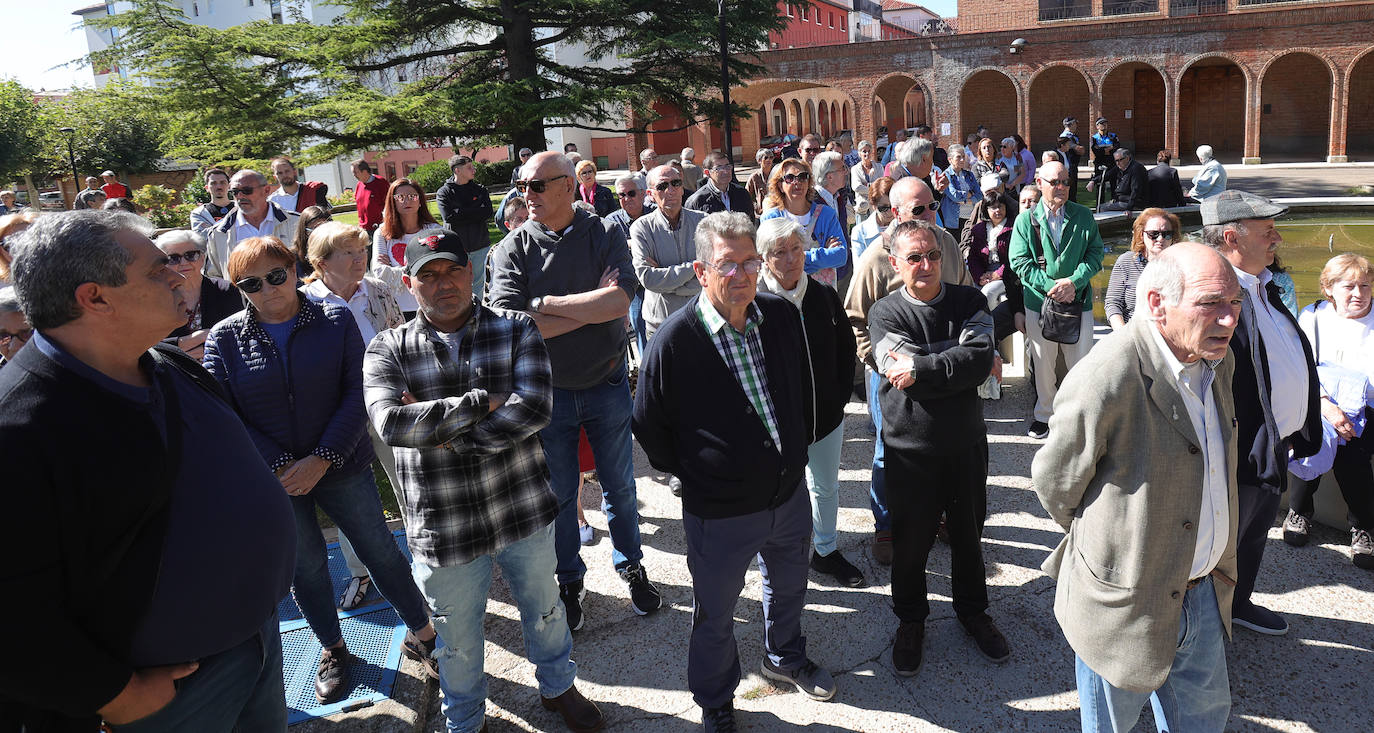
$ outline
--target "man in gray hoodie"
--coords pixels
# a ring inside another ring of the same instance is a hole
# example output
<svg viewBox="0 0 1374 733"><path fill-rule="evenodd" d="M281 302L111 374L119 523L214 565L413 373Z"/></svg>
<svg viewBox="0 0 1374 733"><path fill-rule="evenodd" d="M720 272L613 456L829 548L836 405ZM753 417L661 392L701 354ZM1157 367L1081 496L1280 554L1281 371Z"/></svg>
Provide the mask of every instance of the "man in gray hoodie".
<svg viewBox="0 0 1374 733"><path fill-rule="evenodd" d="M637 285L628 245L619 227L574 207L574 166L564 154L542 151L523 166L516 188L526 196L530 218L493 248L489 256L487 304L494 308L523 311L533 318L546 342L552 370L554 393L553 417L540 434L559 510L555 523L556 574L570 629L577 631L584 622L581 601L585 594L576 507L579 481L578 435L584 428L594 455L613 547L612 563L628 585L635 613L646 615L658 609L663 601L643 570L632 456L631 416L632 402L627 376L627 333L624 320Z"/></svg>

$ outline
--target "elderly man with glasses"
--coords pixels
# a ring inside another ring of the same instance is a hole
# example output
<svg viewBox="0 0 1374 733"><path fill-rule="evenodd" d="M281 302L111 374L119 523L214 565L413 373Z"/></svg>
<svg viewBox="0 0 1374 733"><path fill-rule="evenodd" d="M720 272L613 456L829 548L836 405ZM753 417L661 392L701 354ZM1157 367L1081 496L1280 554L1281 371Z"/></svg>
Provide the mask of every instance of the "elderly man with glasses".
<svg viewBox="0 0 1374 733"><path fill-rule="evenodd" d="M630 228L630 245L636 276L645 288L643 315L646 325L646 343L668 317L702 291L692 269L695 255L694 239L697 226L707 214L682 206L685 184L683 176L672 166L662 165L649 172L649 196L657 207L655 211L640 218Z"/></svg>
<svg viewBox="0 0 1374 733"><path fill-rule="evenodd" d="M736 211L748 214L753 218L753 206L751 197L748 191L734 180L734 165L722 152L712 152L705 157L705 168L706 182L686 200L685 208L710 214L721 211Z"/></svg>
<svg viewBox="0 0 1374 733"><path fill-rule="evenodd" d="M1023 285L1027 337L1034 367L1037 399L1027 434L1040 440L1047 437L1054 398L1058 388L1056 362L1062 352L1066 369L1070 369L1090 351L1093 340L1092 289L1090 280L1102 267L1103 245L1091 210L1069 200L1072 181L1063 163L1051 162L1037 169L1037 185L1042 194L1040 203L1016 218L1009 250L1010 264ZM1077 305L1080 316L1076 343L1066 343L1047 339L1042 329L1042 309L1047 298L1068 305Z"/></svg>
<svg viewBox="0 0 1374 733"><path fill-rule="evenodd" d="M1111 193L1110 199L1099 206L1099 211L1136 211L1146 209L1149 192L1148 174L1143 165L1134 159L1132 151L1123 147L1117 147L1113 153L1115 165L1104 171L1100 180L1104 195L1109 189ZM1096 181L1090 181L1088 185L1091 192Z"/></svg>
<svg viewBox="0 0 1374 733"><path fill-rule="evenodd" d="M237 172L230 180L229 196L235 201L236 208L230 211L212 227L204 231L207 240L205 273L212 277L223 278L228 257L241 241L258 236L272 236L283 242L293 242L300 215L293 211L289 211L268 200L267 178L259 172L249 169L244 169Z"/></svg>

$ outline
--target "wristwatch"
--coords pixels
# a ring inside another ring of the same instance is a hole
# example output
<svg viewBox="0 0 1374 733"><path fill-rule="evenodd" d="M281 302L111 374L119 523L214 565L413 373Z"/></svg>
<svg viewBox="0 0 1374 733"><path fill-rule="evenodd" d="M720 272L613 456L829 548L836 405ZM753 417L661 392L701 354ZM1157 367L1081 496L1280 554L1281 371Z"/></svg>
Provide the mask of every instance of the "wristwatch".
<svg viewBox="0 0 1374 733"><path fill-rule="evenodd" d="M537 296L529 300L529 306L532 311L536 313L542 312L543 300L543 297Z"/></svg>

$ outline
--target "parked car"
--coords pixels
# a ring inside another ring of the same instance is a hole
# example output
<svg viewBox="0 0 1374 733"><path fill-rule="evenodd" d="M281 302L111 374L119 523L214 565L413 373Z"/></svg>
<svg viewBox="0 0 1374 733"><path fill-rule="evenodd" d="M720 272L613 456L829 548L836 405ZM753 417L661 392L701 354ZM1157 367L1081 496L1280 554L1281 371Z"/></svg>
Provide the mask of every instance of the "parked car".
<svg viewBox="0 0 1374 733"><path fill-rule="evenodd" d="M778 135L762 138L759 144L760 148L767 149L774 153L775 157L780 157L784 148L800 139L797 135L789 134Z"/></svg>
<svg viewBox="0 0 1374 733"><path fill-rule="evenodd" d="M60 211L65 209L65 202L62 194L58 191L39 192L39 208L43 210Z"/></svg>

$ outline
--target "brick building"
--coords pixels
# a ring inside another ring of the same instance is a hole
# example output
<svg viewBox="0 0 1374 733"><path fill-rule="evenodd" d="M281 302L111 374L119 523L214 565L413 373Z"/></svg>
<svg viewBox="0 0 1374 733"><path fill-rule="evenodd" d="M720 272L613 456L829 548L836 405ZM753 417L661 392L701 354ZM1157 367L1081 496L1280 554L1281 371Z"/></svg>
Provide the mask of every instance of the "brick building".
<svg viewBox="0 0 1374 733"><path fill-rule="evenodd" d="M826 111L840 111L830 130L853 128L858 138L873 140L880 125L901 126L911 100L925 107L918 119L933 125L942 145L958 142L982 123L997 137L1018 131L1037 152L1051 146L1062 118L1073 114L1085 123L1079 132L1090 132L1091 120L1105 115L1125 145L1136 148L1147 161L1161 147L1190 163L1195 146L1210 143L1224 162L1374 160L1374 2L1269 2L1250 0L960 0L957 34L770 51L761 55L767 74L732 92L732 100L756 112L741 125L740 156L750 160L760 138L777 130L779 101L788 114L781 122L790 131L825 133L827 125L812 122L806 103L824 100ZM628 135L625 140L631 156L648 141L644 135Z"/></svg>

